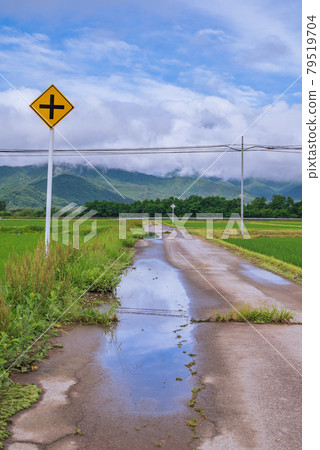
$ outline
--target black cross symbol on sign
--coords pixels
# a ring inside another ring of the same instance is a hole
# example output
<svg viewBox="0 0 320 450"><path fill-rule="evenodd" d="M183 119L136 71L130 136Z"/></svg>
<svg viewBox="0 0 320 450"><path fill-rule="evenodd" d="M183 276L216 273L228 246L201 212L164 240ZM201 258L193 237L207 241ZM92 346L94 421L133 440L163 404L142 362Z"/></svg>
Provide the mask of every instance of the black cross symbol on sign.
<svg viewBox="0 0 320 450"><path fill-rule="evenodd" d="M46 104L41 104L40 103L39 108L50 109L50 114L49 119L54 119L54 109L64 109L64 105L55 105L54 102L54 94L51 94L50 97L50 104L44 105Z"/></svg>

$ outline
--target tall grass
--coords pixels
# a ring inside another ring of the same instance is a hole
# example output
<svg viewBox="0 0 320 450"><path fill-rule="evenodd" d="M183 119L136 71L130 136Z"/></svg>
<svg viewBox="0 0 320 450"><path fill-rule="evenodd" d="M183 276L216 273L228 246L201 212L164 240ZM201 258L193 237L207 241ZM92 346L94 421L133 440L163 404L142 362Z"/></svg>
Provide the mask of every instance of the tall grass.
<svg viewBox="0 0 320 450"><path fill-rule="evenodd" d="M33 254L27 253L20 255L14 254L10 256L5 267L5 275L7 291L7 299L14 305L19 305L24 304L31 293L35 294L40 303L39 307L41 307L46 299L50 298L50 292L55 289L61 294L66 289L66 284L70 283L70 274L66 266L72 262L76 255L76 251L70 247L65 246L61 244L55 244L51 246L48 254L46 254L44 242L40 241Z"/></svg>
<svg viewBox="0 0 320 450"><path fill-rule="evenodd" d="M17 254L21 254L27 252L33 252L41 238L44 240L44 234L40 233L24 234L18 234L4 233L0 232L0 280L4 281L5 271L5 265L8 259L8 256L13 253Z"/></svg>
<svg viewBox="0 0 320 450"><path fill-rule="evenodd" d="M7 304L6 303L4 298L1 293L1 286L0 288L0 332L3 331L5 332L8 331L10 324L10 310ZM1 386L1 382L0 384Z"/></svg>
<svg viewBox="0 0 320 450"><path fill-rule="evenodd" d="M122 270L131 263L135 238L129 233L127 240L119 240L117 223L104 222L101 227L103 231L87 243L81 245L79 250L57 243L52 244L47 255L42 239L33 252L25 253L14 253L9 257L5 267L5 279L0 290L0 385L7 379L7 374L1 376L6 368L13 363L15 368L26 370L35 359L43 357L45 350L45 341L49 336L46 331L50 325L57 320L61 323L103 323L109 326L115 319L115 311L113 307L107 312L101 312L85 298L85 291L113 292L120 280ZM45 331L42 341L26 352L30 345Z"/></svg>

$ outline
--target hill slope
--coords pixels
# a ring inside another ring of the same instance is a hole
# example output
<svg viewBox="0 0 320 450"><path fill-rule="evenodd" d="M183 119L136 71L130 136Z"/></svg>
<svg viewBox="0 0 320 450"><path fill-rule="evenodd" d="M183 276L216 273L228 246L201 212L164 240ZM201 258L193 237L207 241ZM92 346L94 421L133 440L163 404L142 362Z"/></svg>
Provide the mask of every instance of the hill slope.
<svg viewBox="0 0 320 450"><path fill-rule="evenodd" d="M82 204L88 201L99 200L126 201L174 197L179 196L195 181L196 177L183 177L175 176L160 177L137 172L131 172L118 169L109 169L98 167L100 174L94 170L85 166L62 165L54 167L53 188L53 206L60 207L66 205L72 201L78 204ZM47 165L31 166L16 167L0 166L0 200L5 199L9 208L20 208L24 207L41 208L45 206L46 190ZM301 200L301 183L285 183L254 179L245 179L245 201L249 201L258 196L264 196L269 200L275 194L290 195L296 200ZM230 199L238 197L240 193L240 183L237 179L227 181L216 178L204 178L197 181L185 194L183 198L193 195L206 196L217 195ZM114 190L107 180L125 197L125 200Z"/></svg>

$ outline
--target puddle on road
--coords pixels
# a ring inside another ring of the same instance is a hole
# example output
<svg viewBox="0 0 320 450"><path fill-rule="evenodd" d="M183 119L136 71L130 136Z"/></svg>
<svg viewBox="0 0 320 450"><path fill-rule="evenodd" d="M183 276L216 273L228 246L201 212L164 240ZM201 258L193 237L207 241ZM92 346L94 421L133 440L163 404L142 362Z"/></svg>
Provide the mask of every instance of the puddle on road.
<svg viewBox="0 0 320 450"><path fill-rule="evenodd" d="M161 240L152 239L149 246L142 249L134 266L124 277L118 288L117 295L121 300L120 321L114 331L112 336L108 335L102 359L105 366L111 371L114 383L121 388L122 396L128 403L128 408L137 413L162 414L176 411L189 400L192 387L188 382L191 378L189 370L185 365L193 359L187 355L192 351L192 334L191 326L180 327L188 322L187 314L189 301L188 296L180 278L179 271L164 261L163 252L163 244ZM124 308L130 308L130 315ZM155 315L160 310L160 315ZM181 378L182 382L175 379Z"/></svg>
<svg viewBox="0 0 320 450"><path fill-rule="evenodd" d="M292 284L290 282L275 274L266 270L261 269L256 267L249 264L241 264L241 266L245 269L240 271L243 274L247 276L253 280L264 284L269 283L267 284L286 285Z"/></svg>

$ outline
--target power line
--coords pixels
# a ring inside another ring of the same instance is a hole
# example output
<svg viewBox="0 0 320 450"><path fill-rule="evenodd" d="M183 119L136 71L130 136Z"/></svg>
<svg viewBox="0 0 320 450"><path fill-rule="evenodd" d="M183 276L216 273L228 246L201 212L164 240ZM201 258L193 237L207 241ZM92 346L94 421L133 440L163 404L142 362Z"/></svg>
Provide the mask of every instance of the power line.
<svg viewBox="0 0 320 450"><path fill-rule="evenodd" d="M241 152L241 146L239 145L230 146L226 144L220 145L187 146L165 147L149 147L102 149L82 149L78 151L85 154L96 156L107 155L143 155L169 154L208 153L224 153L222 152L232 153ZM298 145L284 145L280 146L270 145L263 145L251 144L245 147L244 152L264 152L301 154L302 150L302 147ZM20 157L29 156L47 156L47 149L0 149L0 156L16 156ZM67 149L55 149L54 154L61 156L77 156L73 150Z"/></svg>

